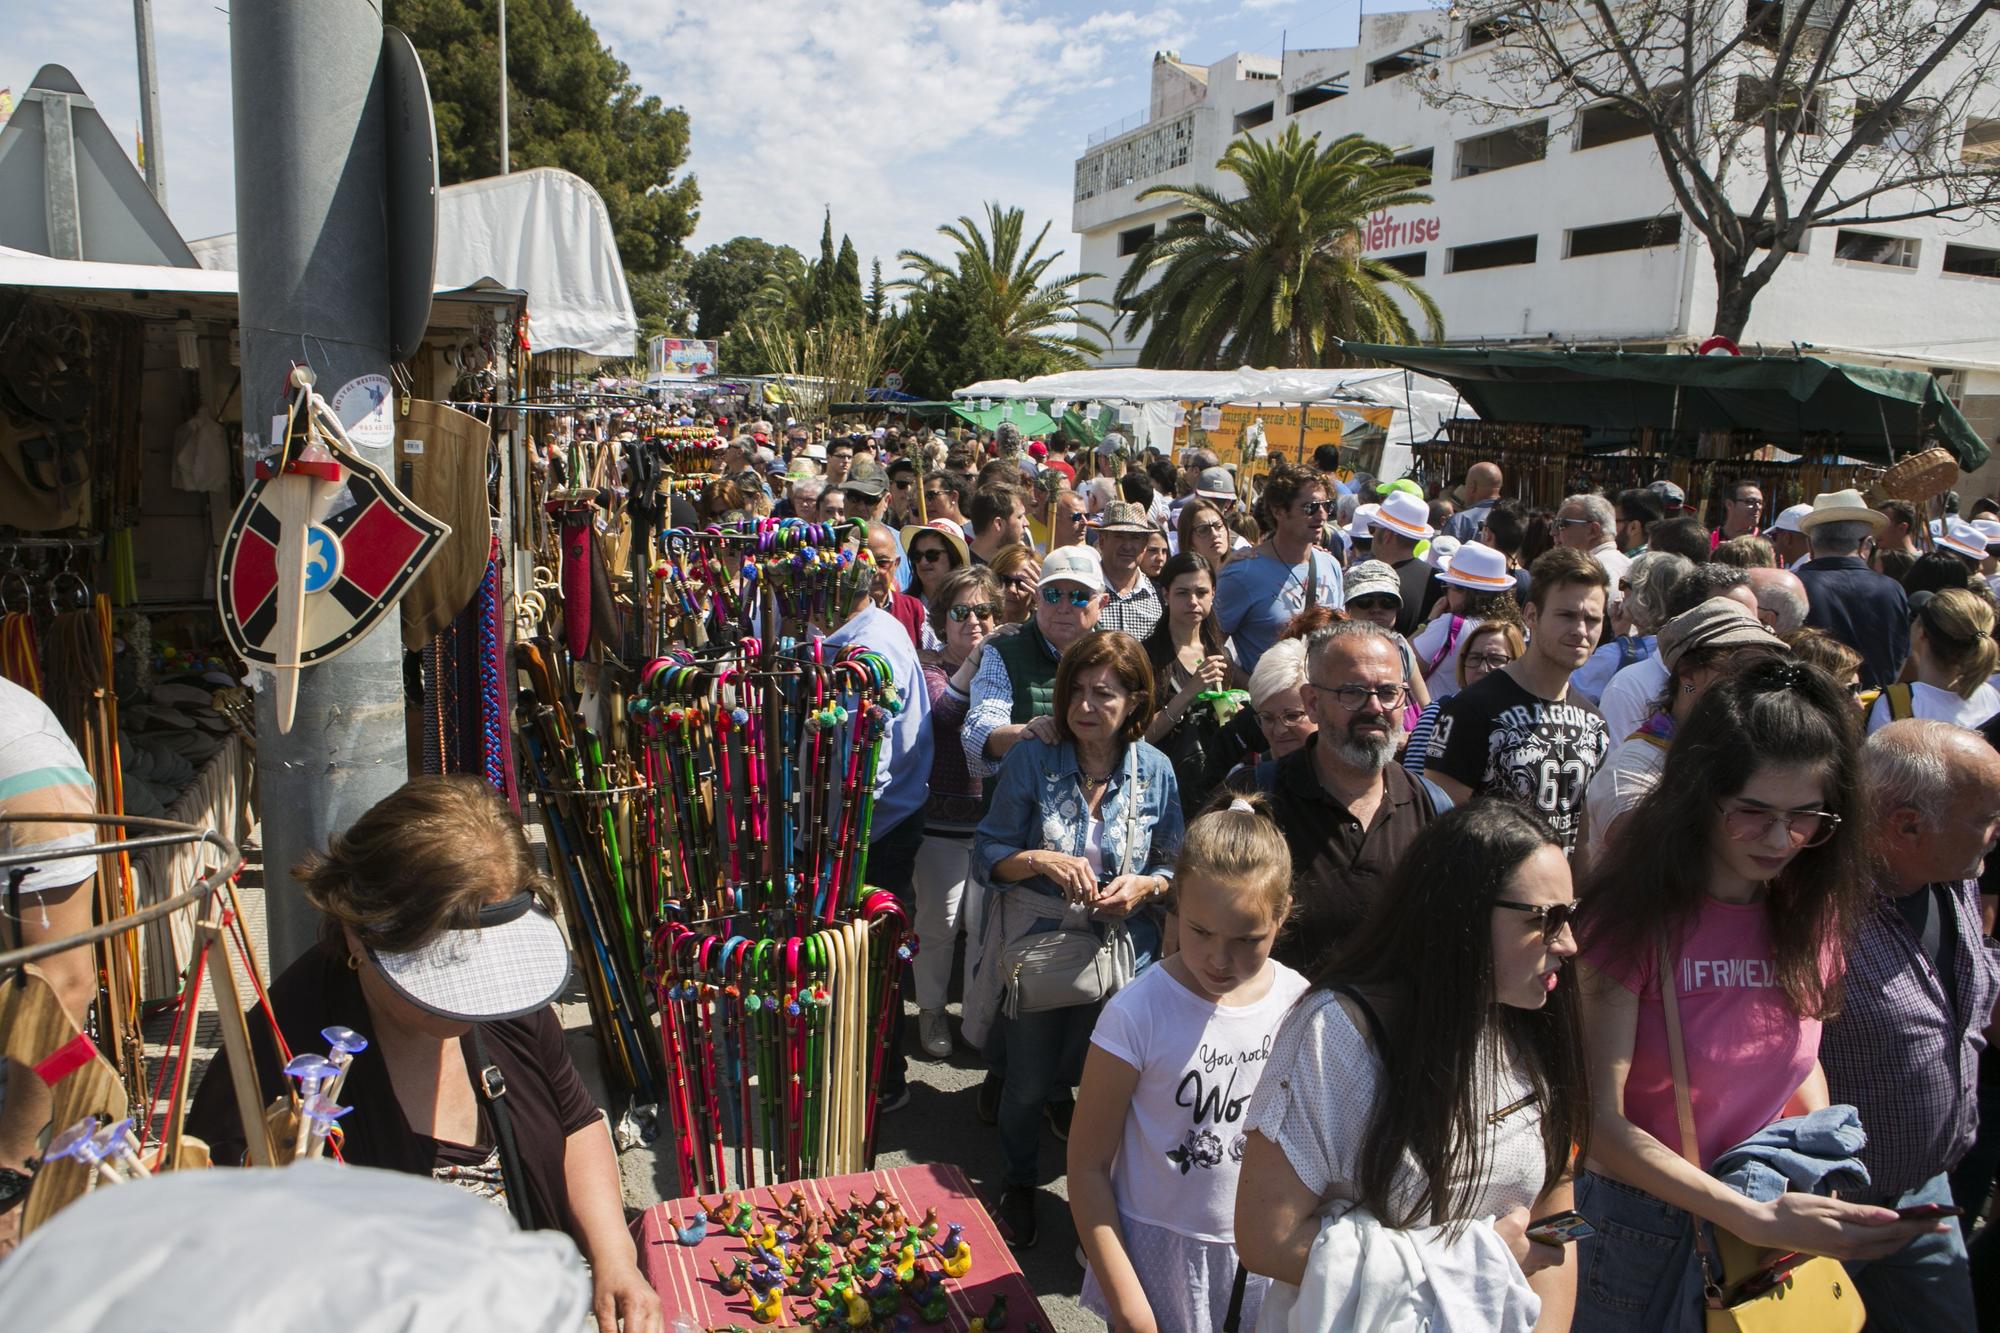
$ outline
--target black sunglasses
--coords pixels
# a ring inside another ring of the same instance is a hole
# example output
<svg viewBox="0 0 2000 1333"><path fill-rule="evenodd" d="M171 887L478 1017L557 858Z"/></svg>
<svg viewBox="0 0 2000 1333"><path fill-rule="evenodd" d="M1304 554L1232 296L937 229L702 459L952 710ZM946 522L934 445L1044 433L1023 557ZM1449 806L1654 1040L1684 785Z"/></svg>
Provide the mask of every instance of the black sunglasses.
<svg viewBox="0 0 2000 1333"><path fill-rule="evenodd" d="M976 603L961 603L948 608L946 613L949 619L955 622L962 622L976 615L985 620L996 619L997 609L992 602L978 602Z"/></svg>
<svg viewBox="0 0 2000 1333"><path fill-rule="evenodd" d="M911 553L910 558L914 563L928 563L947 558L948 554L946 548L933 546L922 548Z"/></svg>
<svg viewBox="0 0 2000 1333"><path fill-rule="evenodd" d="M1573 925L1581 904L1575 901L1556 904L1529 904L1500 899L1493 902L1492 906L1529 914L1540 922L1542 936L1545 943L1554 944L1560 937L1565 928Z"/></svg>

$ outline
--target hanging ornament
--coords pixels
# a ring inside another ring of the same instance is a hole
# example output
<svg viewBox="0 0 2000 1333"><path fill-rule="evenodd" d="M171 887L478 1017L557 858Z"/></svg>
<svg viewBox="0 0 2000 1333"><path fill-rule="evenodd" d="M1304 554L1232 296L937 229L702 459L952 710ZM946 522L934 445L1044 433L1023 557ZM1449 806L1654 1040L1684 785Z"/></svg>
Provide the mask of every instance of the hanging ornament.
<svg viewBox="0 0 2000 1333"><path fill-rule="evenodd" d="M1222 423L1222 411L1218 405L1210 404L1203 407L1200 412L1200 425L1203 431L1210 432L1218 430Z"/></svg>

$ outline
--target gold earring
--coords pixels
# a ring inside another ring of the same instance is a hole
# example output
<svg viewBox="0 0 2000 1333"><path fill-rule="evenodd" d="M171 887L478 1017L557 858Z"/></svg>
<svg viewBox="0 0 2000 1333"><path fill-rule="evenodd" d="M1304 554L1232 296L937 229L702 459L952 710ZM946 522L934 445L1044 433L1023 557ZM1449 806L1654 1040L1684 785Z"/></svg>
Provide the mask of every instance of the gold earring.
<svg viewBox="0 0 2000 1333"><path fill-rule="evenodd" d="M360 969L360 961L358 955L351 952L347 958L347 965L350 971L358 972Z"/></svg>

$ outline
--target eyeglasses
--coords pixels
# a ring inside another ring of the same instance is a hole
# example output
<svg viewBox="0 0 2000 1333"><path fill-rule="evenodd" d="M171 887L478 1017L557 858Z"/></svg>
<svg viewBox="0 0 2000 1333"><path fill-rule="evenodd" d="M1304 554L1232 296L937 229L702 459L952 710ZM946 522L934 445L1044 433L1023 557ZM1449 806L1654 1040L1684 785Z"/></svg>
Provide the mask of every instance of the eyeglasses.
<svg viewBox="0 0 2000 1333"><path fill-rule="evenodd" d="M1566 928L1572 926L1581 905L1574 901L1555 904L1529 904L1500 899L1493 901L1493 907L1525 913L1539 921L1544 944L1555 944Z"/></svg>
<svg viewBox="0 0 2000 1333"><path fill-rule="evenodd" d="M1191 531L1194 535L1200 535L1204 536L1221 534L1227 531L1226 525L1218 520L1194 525Z"/></svg>
<svg viewBox="0 0 2000 1333"><path fill-rule="evenodd" d="M1765 505L1764 499L1760 498L1745 499L1735 498L1730 501L1732 503L1756 510L1761 510Z"/></svg>
<svg viewBox="0 0 2000 1333"><path fill-rule="evenodd" d="M1092 592L1082 589L1065 590L1053 587L1041 589L1044 602L1051 606L1058 606L1066 599L1071 606L1080 609L1089 605L1096 595Z"/></svg>
<svg viewBox="0 0 2000 1333"><path fill-rule="evenodd" d="M1025 575L1019 575L1006 580L1008 588L1017 593L1025 595L1030 594L1035 590L1035 578Z"/></svg>
<svg viewBox="0 0 2000 1333"><path fill-rule="evenodd" d="M1319 501L1301 501L1296 506L1301 513L1309 517L1320 516L1330 514L1334 508L1334 502L1321 500Z"/></svg>
<svg viewBox="0 0 2000 1333"><path fill-rule="evenodd" d="M1587 526L1595 521L1586 517L1580 518L1558 517L1557 521L1560 526Z"/></svg>
<svg viewBox="0 0 2000 1333"><path fill-rule="evenodd" d="M923 493L926 503L933 505L937 504L943 501L945 493L941 490L926 489Z"/></svg>
<svg viewBox="0 0 2000 1333"><path fill-rule="evenodd" d="M951 621L961 623L975 616L988 621L996 618L997 610L992 602L978 602L976 603L961 603L948 608L946 614Z"/></svg>
<svg viewBox="0 0 2000 1333"><path fill-rule="evenodd" d="M1781 811L1755 807L1731 807L1718 803L1718 808L1723 813L1725 828L1731 838L1742 843L1763 841L1775 825L1782 821L1791 846L1796 849L1822 845L1833 837L1841 821L1838 815L1822 810Z"/></svg>
<svg viewBox="0 0 2000 1333"><path fill-rule="evenodd" d="M1315 690L1330 696L1347 712L1357 712L1371 699L1384 711L1394 710L1406 695L1406 686L1400 683L1371 686L1355 684L1331 686L1309 681Z"/></svg>
<svg viewBox="0 0 2000 1333"><path fill-rule="evenodd" d="M1265 730L1272 731L1283 729L1296 729L1308 725L1312 720L1311 715L1304 709L1288 709L1281 713L1258 712L1256 718Z"/></svg>
<svg viewBox="0 0 2000 1333"><path fill-rule="evenodd" d="M1482 667L1488 669L1502 669L1514 660L1511 654L1487 652L1489 653L1466 654L1464 658L1469 667Z"/></svg>
<svg viewBox="0 0 2000 1333"><path fill-rule="evenodd" d="M909 559L916 563L928 563L947 558L947 552L944 548L932 546L920 549L912 552Z"/></svg>
<svg viewBox="0 0 2000 1333"><path fill-rule="evenodd" d="M1349 598L1346 605L1350 610L1369 611L1400 611L1400 600L1396 598L1376 596L1366 596L1359 598Z"/></svg>

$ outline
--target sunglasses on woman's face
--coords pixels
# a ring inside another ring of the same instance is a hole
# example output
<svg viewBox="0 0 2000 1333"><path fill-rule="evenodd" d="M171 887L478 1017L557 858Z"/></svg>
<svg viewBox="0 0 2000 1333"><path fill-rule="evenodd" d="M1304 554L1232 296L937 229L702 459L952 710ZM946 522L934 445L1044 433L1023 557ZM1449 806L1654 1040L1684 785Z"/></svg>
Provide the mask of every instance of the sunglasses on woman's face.
<svg viewBox="0 0 2000 1333"><path fill-rule="evenodd" d="M1065 590L1053 587L1041 589L1043 600L1050 606L1058 606L1066 599L1071 606L1080 609L1088 606L1096 594L1084 589Z"/></svg>
<svg viewBox="0 0 2000 1333"><path fill-rule="evenodd" d="M944 548L936 546L919 548L911 553L911 560L916 563L928 563L946 558L947 553Z"/></svg>
<svg viewBox="0 0 2000 1333"><path fill-rule="evenodd" d="M1539 921L1544 944L1554 944L1559 940L1565 928L1572 925L1580 907L1579 903L1573 901L1555 904L1528 904L1505 900L1495 900L1492 905L1498 908L1525 913Z"/></svg>
<svg viewBox="0 0 2000 1333"><path fill-rule="evenodd" d="M1349 609L1366 612L1373 611L1400 611L1400 600L1386 597L1364 597L1350 600L1347 604Z"/></svg>
<svg viewBox="0 0 2000 1333"><path fill-rule="evenodd" d="M950 620L961 623L975 616L990 621L996 617L997 609L992 602L959 603L949 608L946 613Z"/></svg>

